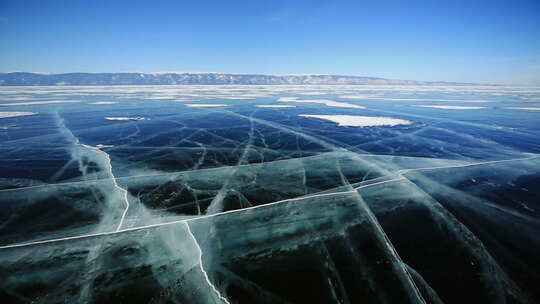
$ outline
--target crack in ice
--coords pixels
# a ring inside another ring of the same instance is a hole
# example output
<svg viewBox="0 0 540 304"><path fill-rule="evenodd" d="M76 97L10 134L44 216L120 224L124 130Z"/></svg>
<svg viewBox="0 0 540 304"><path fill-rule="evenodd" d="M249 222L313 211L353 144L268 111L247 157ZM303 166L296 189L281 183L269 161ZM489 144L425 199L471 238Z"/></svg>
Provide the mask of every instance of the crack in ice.
<svg viewBox="0 0 540 304"><path fill-rule="evenodd" d="M120 191L123 195L124 202L125 204L125 208L123 212L118 225L116 229L118 232L121 228L125 218L130 206L128 196L128 191L123 188L119 186L114 175L112 168L112 163L109 154L103 151L98 148L83 144L77 143L86 148L91 149L103 155L107 161L107 167L109 175L114 187Z"/></svg>
<svg viewBox="0 0 540 304"><path fill-rule="evenodd" d="M112 162L109 154L96 147L84 144L81 143L78 137L76 137L70 129L68 129L63 118L58 113L54 113L56 117L58 126L67 137L72 141L73 145L81 147L95 152L103 157L105 161L103 165L105 166L109 177L112 182L114 187L122 193L123 199L125 206L118 224L115 231L119 231L121 228L125 217L127 213L130 206L128 196L127 190L119 186L114 175L112 168ZM85 168L80 164L79 167L84 176L88 175Z"/></svg>
<svg viewBox="0 0 540 304"><path fill-rule="evenodd" d="M168 222L128 228L110 232L105 232L82 235L46 240L15 244L0 246L0 250L3 249L15 248L38 245L73 240L112 235L120 233L136 231L181 223L187 223L192 221L226 215L233 213L243 212L254 209L263 208L291 201L306 199L316 197L321 197L357 193L358 190L382 184L404 180L409 180L401 174L417 171L468 167L472 166L487 165L491 164L532 159L540 157L537 154L529 157L525 158L502 160L476 163L454 166L445 166L426 168L408 169L398 171L398 177L389 180L377 182L359 186L347 191L318 194L304 196L281 200L269 203L242 209L236 209L218 213L200 216L191 218Z"/></svg>
<svg viewBox="0 0 540 304"><path fill-rule="evenodd" d="M210 280L208 275L203 266L202 256L203 254L202 249L198 243L197 239L195 237L192 232L188 223L184 222L185 225L187 229L188 233L193 240L196 246L199 253L198 258L199 262L199 266L204 276L206 281L211 288L215 292L219 299L228 304L230 304L230 302L224 297L221 294L217 289L212 283Z"/></svg>

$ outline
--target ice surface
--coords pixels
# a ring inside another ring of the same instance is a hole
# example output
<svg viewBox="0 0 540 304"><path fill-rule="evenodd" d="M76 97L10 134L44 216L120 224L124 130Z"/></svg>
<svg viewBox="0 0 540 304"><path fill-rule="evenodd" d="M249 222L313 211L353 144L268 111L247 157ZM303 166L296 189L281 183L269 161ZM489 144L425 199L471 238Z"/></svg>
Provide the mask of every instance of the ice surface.
<svg viewBox="0 0 540 304"><path fill-rule="evenodd" d="M21 112L14 100L23 103L62 100L79 101L65 104L27 104L24 108L40 115L4 117L0 132L0 297L2 303L484 303L539 303L540 199L540 118L532 111L511 111L507 108L538 108L539 88L476 86L467 87L361 86L162 86L0 87L0 102L9 112ZM490 101L490 111L448 111L410 106L430 100L436 105L470 107L472 102ZM221 105L215 108L180 106L193 99L192 105ZM342 107L340 98L351 100ZM315 94L322 99L306 99ZM343 128L347 125L370 127Z"/></svg>

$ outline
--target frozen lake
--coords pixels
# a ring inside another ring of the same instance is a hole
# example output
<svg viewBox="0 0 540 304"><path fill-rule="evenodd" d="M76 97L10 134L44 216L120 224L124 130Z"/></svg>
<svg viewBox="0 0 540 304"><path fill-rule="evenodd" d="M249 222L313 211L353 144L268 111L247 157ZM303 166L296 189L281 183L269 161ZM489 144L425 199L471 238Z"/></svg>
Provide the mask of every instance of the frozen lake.
<svg viewBox="0 0 540 304"><path fill-rule="evenodd" d="M172 303L494 303L501 302L532 303L540 301L540 213L540 88L484 86L199 86L158 86L0 87L0 299L10 302Z"/></svg>

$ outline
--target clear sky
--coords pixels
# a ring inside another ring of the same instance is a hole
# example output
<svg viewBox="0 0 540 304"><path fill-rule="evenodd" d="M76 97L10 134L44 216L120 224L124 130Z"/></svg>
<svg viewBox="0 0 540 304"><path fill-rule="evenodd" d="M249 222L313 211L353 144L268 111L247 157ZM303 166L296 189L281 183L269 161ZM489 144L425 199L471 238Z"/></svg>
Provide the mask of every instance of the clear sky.
<svg viewBox="0 0 540 304"><path fill-rule="evenodd" d="M487 83L540 84L540 0L397 1L385 0L328 1L256 0L189 1L185 0L164 1L72 0L0 0L0 72L23 71L56 73L65 72L139 72L184 71L278 74L319 73L370 76L400 79L466 81Z"/></svg>

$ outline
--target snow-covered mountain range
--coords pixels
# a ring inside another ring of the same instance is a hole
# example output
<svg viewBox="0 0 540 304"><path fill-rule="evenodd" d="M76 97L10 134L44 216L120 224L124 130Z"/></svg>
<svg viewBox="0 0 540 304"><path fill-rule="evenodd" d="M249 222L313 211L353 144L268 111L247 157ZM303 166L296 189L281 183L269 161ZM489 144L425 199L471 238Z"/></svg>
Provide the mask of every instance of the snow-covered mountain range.
<svg viewBox="0 0 540 304"><path fill-rule="evenodd" d="M140 73L75 73L53 74L18 72L11 73L0 73L0 85L7 86L61 85L180 85L184 84L217 85L235 84L240 85L379 85L472 85L472 83L458 83L454 82L399 80L371 77L316 74L273 75L249 74L206 73L180 72Z"/></svg>

